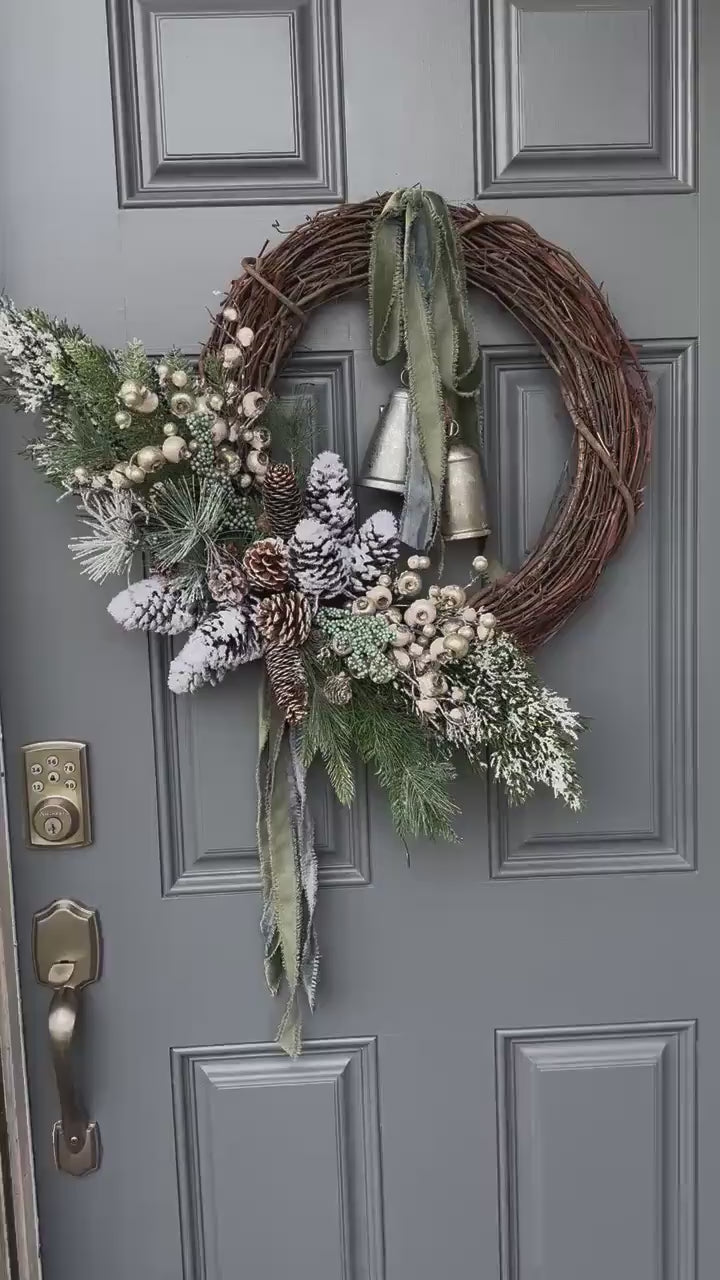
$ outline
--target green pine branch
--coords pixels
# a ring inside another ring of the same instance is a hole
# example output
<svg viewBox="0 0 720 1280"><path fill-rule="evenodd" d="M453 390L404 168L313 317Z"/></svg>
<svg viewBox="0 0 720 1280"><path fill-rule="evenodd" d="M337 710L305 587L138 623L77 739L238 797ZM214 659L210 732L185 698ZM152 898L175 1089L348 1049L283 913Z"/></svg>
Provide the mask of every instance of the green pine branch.
<svg viewBox="0 0 720 1280"><path fill-rule="evenodd" d="M397 702L387 687L359 681L353 685L353 698L349 706L354 744L362 760L372 767L380 784L387 793L395 828L404 841L422 837L453 842L458 839L451 822L459 809L448 790L456 775L453 765L441 747L429 737L418 720L413 719Z"/></svg>
<svg viewBox="0 0 720 1280"><path fill-rule="evenodd" d="M319 754L339 802L345 806L351 805L355 797L355 783L352 760L353 747L352 736L352 718L347 712L347 707L338 707L329 702L319 689L311 699L308 715L303 725L302 750L304 763L308 766Z"/></svg>
<svg viewBox="0 0 720 1280"><path fill-rule="evenodd" d="M315 662L312 650L306 649L304 653L306 674L310 691L309 711L302 728L301 749L304 764L307 768L319 754L339 802L345 806L352 804L355 796L355 783L353 765L352 721L346 706L338 706L329 701L323 693L323 672Z"/></svg>
<svg viewBox="0 0 720 1280"><path fill-rule="evenodd" d="M280 398L274 397L269 401L263 412L261 424L270 431L272 442L273 459L289 461L301 482L307 473L317 446L315 405L312 399L302 387L293 386L288 393Z"/></svg>
<svg viewBox="0 0 720 1280"><path fill-rule="evenodd" d="M450 793L450 786L457 774L444 748L429 736L419 721L412 718L389 686L353 679L353 696L348 704L337 706L324 697L322 686L328 672L308 646L304 653L310 691L310 709L303 728L303 758L307 767L319 755L323 762L338 798L345 805L352 803L355 792L352 764L353 753L370 767L387 795L395 828L404 842L423 837L454 842L457 838L452 825L453 818L459 811Z"/></svg>

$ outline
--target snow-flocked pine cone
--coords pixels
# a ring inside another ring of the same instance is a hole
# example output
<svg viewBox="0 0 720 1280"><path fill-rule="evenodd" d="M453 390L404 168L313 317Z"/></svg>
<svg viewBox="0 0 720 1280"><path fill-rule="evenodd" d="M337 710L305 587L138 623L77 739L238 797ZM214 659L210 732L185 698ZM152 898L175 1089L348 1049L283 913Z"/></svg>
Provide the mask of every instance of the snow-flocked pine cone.
<svg viewBox="0 0 720 1280"><path fill-rule="evenodd" d="M245 604L239 607L222 609L209 615L193 632L171 663L168 678L168 687L176 694L193 692L204 684L217 684L227 673L260 656L261 648L249 606Z"/></svg>
<svg viewBox="0 0 720 1280"><path fill-rule="evenodd" d="M283 589L288 583L288 559L287 550L282 540L276 537L267 537L253 544L247 549L243 558L242 566L250 586L261 592L275 592Z"/></svg>
<svg viewBox="0 0 720 1280"><path fill-rule="evenodd" d="M263 486L263 505L268 533L288 540L301 516L303 508L303 498L294 471L288 464L273 462L268 466Z"/></svg>
<svg viewBox="0 0 720 1280"><path fill-rule="evenodd" d="M381 510L368 518L361 527L350 550L350 566L353 589L359 593L376 584L379 577L392 569L398 559L400 547L397 522L392 513L386 510Z"/></svg>
<svg viewBox="0 0 720 1280"><path fill-rule="evenodd" d="M248 582L242 569L240 560L234 555L220 552L208 571L207 578L208 589L213 600L217 603L223 605L238 605L244 599L248 592Z"/></svg>
<svg viewBox="0 0 720 1280"><path fill-rule="evenodd" d="M258 630L268 645L283 645L298 648L302 647L307 639L312 625L312 612L309 600L300 591L291 591L269 595L261 600L256 607L255 620Z"/></svg>
<svg viewBox="0 0 720 1280"><path fill-rule="evenodd" d="M325 599L331 599L345 592L349 580L348 550L333 536L327 525L315 518L305 518L298 523L288 545L291 578L302 591Z"/></svg>
<svg viewBox="0 0 720 1280"><path fill-rule="evenodd" d="M108 611L115 620L127 630L135 629L167 635L176 635L193 627L194 615L182 604L181 597L171 581L160 575L152 575L131 585L113 598L108 605Z"/></svg>
<svg viewBox="0 0 720 1280"><path fill-rule="evenodd" d="M307 478L305 494L305 504L307 515L321 521L328 529L331 535L344 546L350 546L355 535L356 507L347 469L338 454L330 451L323 451L314 459Z"/></svg>
<svg viewBox="0 0 720 1280"><path fill-rule="evenodd" d="M304 719L308 708L308 690L302 661L298 650L286 645L269 645L265 652L265 660L270 684L276 701L290 724L296 724Z"/></svg>

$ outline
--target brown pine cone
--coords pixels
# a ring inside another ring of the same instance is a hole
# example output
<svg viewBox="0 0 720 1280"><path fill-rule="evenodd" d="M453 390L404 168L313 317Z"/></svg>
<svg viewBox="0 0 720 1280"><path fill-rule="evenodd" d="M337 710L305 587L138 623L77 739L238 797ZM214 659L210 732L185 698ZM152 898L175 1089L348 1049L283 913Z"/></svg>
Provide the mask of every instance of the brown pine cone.
<svg viewBox="0 0 720 1280"><path fill-rule="evenodd" d="M255 618L257 628L267 644L284 645L297 648L301 648L307 639L311 628L312 618L311 606L306 596L296 590L283 593L275 593L264 598L257 606Z"/></svg>
<svg viewBox="0 0 720 1280"><path fill-rule="evenodd" d="M296 724L303 720L307 713L309 696L303 667L298 650L289 646L271 644L265 650L265 661L271 687L277 703L289 724Z"/></svg>
<svg viewBox="0 0 720 1280"><path fill-rule="evenodd" d="M248 584L239 559L232 553L218 552L207 572L207 581L208 589L213 600L218 604L234 606L239 604L245 597L248 591Z"/></svg>
<svg viewBox="0 0 720 1280"><path fill-rule="evenodd" d="M328 702L336 706L347 705L352 699L352 683L349 677L344 671L328 676L323 685L323 693Z"/></svg>
<svg viewBox="0 0 720 1280"><path fill-rule="evenodd" d="M247 549L243 558L242 566L249 583L256 590L267 593L281 591L288 583L288 560L286 548L281 539L274 537L267 537L253 544Z"/></svg>
<svg viewBox="0 0 720 1280"><path fill-rule="evenodd" d="M303 508L303 499L293 469L286 463L271 463L267 469L263 486L263 506L270 533L287 540L290 536L301 517Z"/></svg>

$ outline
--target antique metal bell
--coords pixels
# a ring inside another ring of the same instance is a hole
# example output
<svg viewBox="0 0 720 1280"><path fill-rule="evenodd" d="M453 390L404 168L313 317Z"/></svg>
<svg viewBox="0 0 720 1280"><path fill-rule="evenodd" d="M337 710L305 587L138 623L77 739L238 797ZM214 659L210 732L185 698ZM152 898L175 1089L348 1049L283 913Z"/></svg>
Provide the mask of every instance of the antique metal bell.
<svg viewBox="0 0 720 1280"><path fill-rule="evenodd" d="M441 527L442 537L448 541L486 537L490 532L487 507L487 497L480 457L477 451L457 440L451 439L448 447Z"/></svg>
<svg viewBox="0 0 720 1280"><path fill-rule="evenodd" d="M392 392L389 402L381 408L377 425L371 438L361 470L360 484L364 486L403 494L405 487L409 422L412 410L409 392L404 386Z"/></svg>

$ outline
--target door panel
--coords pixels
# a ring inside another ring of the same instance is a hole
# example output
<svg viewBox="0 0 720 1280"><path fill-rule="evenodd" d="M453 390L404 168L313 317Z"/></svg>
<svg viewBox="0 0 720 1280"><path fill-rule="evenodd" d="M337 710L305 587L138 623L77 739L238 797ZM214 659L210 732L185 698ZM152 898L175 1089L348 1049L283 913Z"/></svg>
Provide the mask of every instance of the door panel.
<svg viewBox="0 0 720 1280"><path fill-rule="evenodd" d="M571 0L472 0L475 25L475 57L476 145L480 193L509 198L536 194L676 192L692 190L695 182L695 107L694 46L696 7L692 0L651 0L647 3L581 5Z"/></svg>
<svg viewBox="0 0 720 1280"><path fill-rule="evenodd" d="M174 1118L183 1174L180 1186L181 1224L186 1272L214 1278L236 1273L239 1261L249 1274L289 1274L297 1267L297 1234L289 1222L284 1230L268 1211L268 1195L279 1205L292 1205L292 1220L307 1232L302 1263L308 1274L371 1277L383 1274L383 1214L378 1124L376 1040L368 1038L313 1043L290 1075L275 1050L266 1047L182 1049L173 1051ZM234 1172L238 1151L250 1146L256 1156L255 1177L245 1188L239 1206ZM289 1140L281 1160L276 1145L266 1138L280 1126ZM298 1107L298 1088L301 1084L303 1105ZM310 1153L312 1157L312 1177L307 1176Z"/></svg>
<svg viewBox="0 0 720 1280"><path fill-rule="evenodd" d="M243 258L318 210L416 180L452 199L515 212L575 253L599 282L639 351L657 399L656 448L638 528L583 609L539 657L542 672L591 722L580 751L588 805L573 817L544 797L517 811L466 775L458 783L460 846L415 846L408 863L377 789L360 773L353 812L338 811L320 774L312 780L322 864L318 919L324 963L318 1008L300 1061L287 1061L271 1044L278 1015L263 986L255 832L256 674L247 670L185 702L165 689L170 646L125 635L104 612L110 593L81 578L65 546L78 529L71 502L58 503L18 452L31 427L2 409L0 515L3 609L0 675L23 995L45 1279L166 1280L295 1275L300 1280L430 1280L442 1275L501 1280L697 1280L718 1274L720 1165L718 966L720 709L715 672L719 600L715 356L720 333L718 78L720 15L711 0L442 0L172 0L77 0L71 5L8 0L0 49L0 274L14 299L65 314L111 345L139 336L153 353L175 344L196 353L221 293ZM486 449L504 561L517 564L537 535L570 450L570 431L553 378L518 325L487 299L472 298L483 353ZM104 936L103 977L87 992L82 1064L85 1090L104 1142L101 1170L79 1181L54 1170L49 1135L58 1113L46 1040L48 993L34 981L30 948L31 915L56 897L74 897L98 909ZM395 374L374 367L368 348L366 302L358 296L315 313L278 386L314 398L318 437L358 463ZM95 842L89 849L32 851L23 846L21 744L59 737L89 742Z"/></svg>
<svg viewBox="0 0 720 1280"><path fill-rule="evenodd" d="M695 1024L687 1023L497 1033L502 1263L504 1276L551 1275L563 1280L582 1274L594 1280L614 1274L648 1277L694 1273L695 1085ZM622 1233L607 1232L597 1211L602 1204L604 1220L624 1224Z"/></svg>

